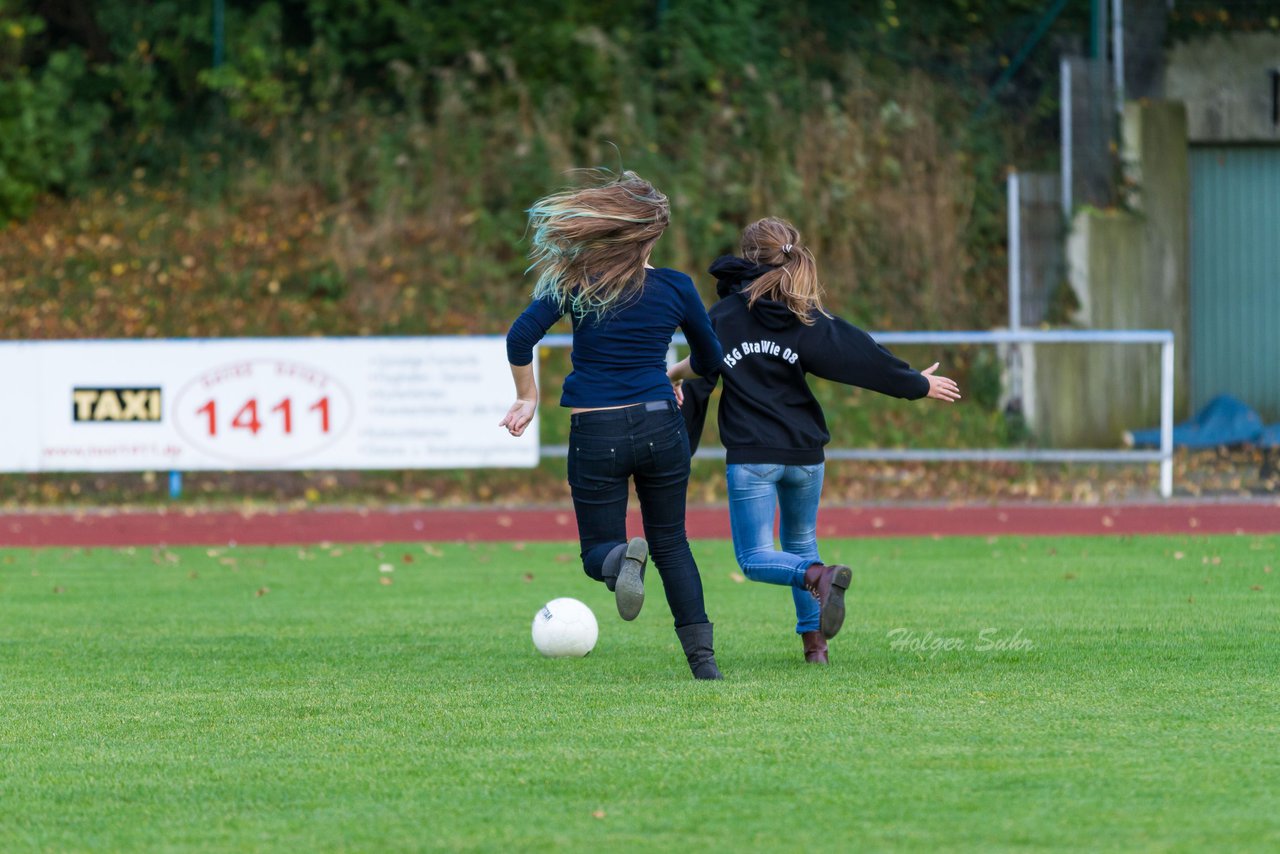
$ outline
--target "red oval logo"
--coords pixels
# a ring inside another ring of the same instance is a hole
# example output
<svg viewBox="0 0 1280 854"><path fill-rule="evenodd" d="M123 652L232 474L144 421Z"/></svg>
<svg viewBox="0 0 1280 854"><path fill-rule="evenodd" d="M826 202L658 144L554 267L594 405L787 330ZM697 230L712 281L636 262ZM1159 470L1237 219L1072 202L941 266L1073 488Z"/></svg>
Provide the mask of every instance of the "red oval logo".
<svg viewBox="0 0 1280 854"><path fill-rule="evenodd" d="M173 403L172 416L176 431L197 450L240 466L266 469L291 467L282 464L303 461L333 444L351 425L354 411L351 394L323 370L286 359L260 358L228 363L198 376L180 390Z"/></svg>

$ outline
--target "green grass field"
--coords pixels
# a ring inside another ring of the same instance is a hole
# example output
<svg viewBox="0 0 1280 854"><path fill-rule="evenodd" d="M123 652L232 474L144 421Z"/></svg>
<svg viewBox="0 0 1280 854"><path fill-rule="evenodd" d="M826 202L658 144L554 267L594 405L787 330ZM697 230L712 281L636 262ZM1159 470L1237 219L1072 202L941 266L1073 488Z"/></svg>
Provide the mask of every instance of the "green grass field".
<svg viewBox="0 0 1280 854"><path fill-rule="evenodd" d="M802 664L786 590L737 580L728 543L697 542L725 682L694 683L679 652L655 572L645 610L632 625L618 620L607 591L582 577L572 544L186 549L0 550L0 851L666 850L777 851L906 849L1273 850L1280 846L1280 537L829 540L823 555L855 566L850 615L826 669ZM585 660L545 660L530 646L529 623L542 602L565 594L587 601L601 621L600 643ZM983 650L984 638L1024 648Z"/></svg>

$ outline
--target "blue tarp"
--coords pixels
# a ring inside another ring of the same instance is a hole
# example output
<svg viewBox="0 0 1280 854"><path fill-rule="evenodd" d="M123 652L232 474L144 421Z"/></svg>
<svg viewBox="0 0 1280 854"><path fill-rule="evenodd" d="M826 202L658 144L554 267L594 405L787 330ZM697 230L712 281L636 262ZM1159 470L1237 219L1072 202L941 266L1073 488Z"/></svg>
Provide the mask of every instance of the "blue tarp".
<svg viewBox="0 0 1280 854"><path fill-rule="evenodd" d="M1280 422L1264 428L1254 442L1262 448L1280 448Z"/></svg>
<svg viewBox="0 0 1280 854"><path fill-rule="evenodd" d="M1250 443L1257 443L1264 430L1262 418L1246 404L1225 394L1214 398L1191 419L1174 427L1173 436L1174 446L1195 449ZM1158 446L1160 442L1159 428L1132 431L1131 435L1134 446ZM1280 445L1280 425L1273 425L1265 430L1274 444Z"/></svg>

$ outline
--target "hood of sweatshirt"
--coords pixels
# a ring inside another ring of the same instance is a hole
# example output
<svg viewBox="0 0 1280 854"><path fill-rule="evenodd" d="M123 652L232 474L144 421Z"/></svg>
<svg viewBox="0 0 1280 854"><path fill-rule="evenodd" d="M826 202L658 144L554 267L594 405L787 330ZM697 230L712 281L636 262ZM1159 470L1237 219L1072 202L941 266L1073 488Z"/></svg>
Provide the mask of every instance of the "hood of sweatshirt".
<svg viewBox="0 0 1280 854"><path fill-rule="evenodd" d="M717 296L721 299L739 293L759 277L776 268L766 264L756 264L740 257L726 255L716 259L709 268L709 272L717 278ZM766 328L777 330L785 329L800 322L785 304L772 300L761 298L750 309L753 316Z"/></svg>

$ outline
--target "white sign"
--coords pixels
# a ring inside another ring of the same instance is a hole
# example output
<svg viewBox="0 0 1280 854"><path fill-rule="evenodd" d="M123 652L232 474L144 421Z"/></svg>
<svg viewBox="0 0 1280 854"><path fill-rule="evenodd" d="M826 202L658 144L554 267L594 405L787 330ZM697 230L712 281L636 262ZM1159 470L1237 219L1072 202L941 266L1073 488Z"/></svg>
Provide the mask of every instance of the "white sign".
<svg viewBox="0 0 1280 854"><path fill-rule="evenodd" d="M0 343L0 392L5 414L0 421L0 471L264 470L531 467L538 463L537 421L518 439L497 425L511 404L514 391L502 337L468 337L71 341Z"/></svg>

